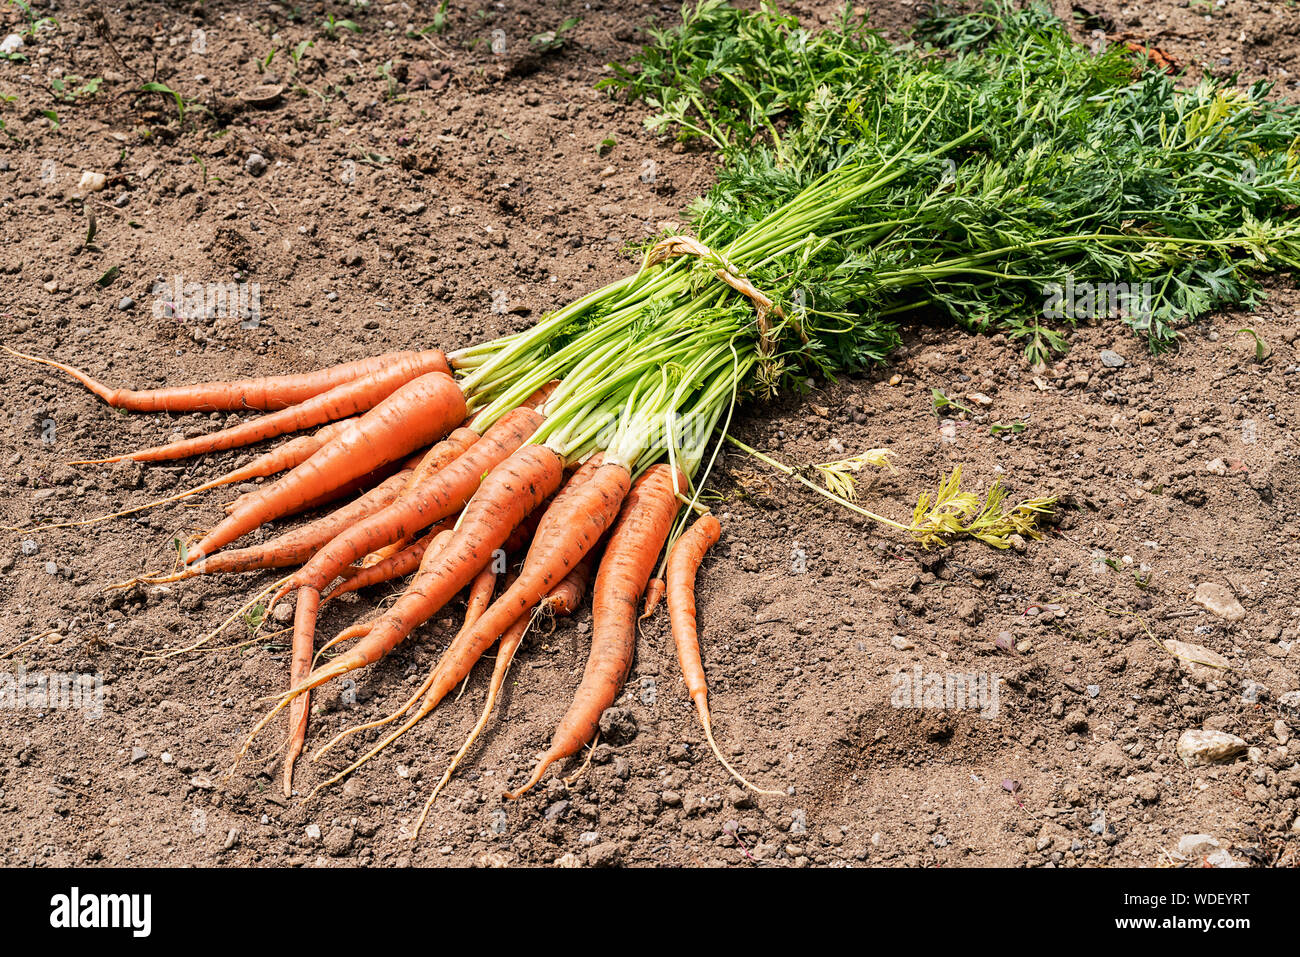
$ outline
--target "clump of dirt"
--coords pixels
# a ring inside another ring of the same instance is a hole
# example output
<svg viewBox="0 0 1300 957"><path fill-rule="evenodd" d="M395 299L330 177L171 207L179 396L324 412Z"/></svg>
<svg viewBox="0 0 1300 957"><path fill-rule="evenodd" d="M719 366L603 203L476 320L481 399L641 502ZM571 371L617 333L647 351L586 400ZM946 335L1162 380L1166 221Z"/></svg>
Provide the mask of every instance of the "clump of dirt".
<svg viewBox="0 0 1300 957"><path fill-rule="evenodd" d="M271 573L104 592L105 585L175 561L175 540L217 518L220 495L99 525L6 533L0 545L0 672L73 682L78 707L5 707L0 765L1 864L727 864L736 866L1197 864L1178 855L1181 835L1208 833L1241 864L1295 863L1300 791L1300 687L1295 438L1300 295L1278 280L1258 313L1228 315L1188 330L1176 354L1155 358L1113 325L1082 325L1055 366L1031 370L1014 344L918 323L889 368L743 413L736 435L789 463L808 464L873 447L893 449L898 472L860 480L865 505L903 519L921 491L958 463L976 491L1000 478L1016 498L1054 493L1065 504L1045 540L1000 552L974 542L927 553L821 500L729 449L714 481L725 536L700 573L700 614L717 734L731 761L762 786L789 788L784 800L737 789L709 752L681 683L663 615L647 622L613 740L596 746L589 769L567 788L555 777L519 803L501 801L548 739L582 673L590 632L583 614L526 640L491 727L437 803L419 843L404 838L431 788L477 717L487 679L481 666L464 692L347 782L309 802L279 796L274 735L232 779L221 776L243 736L286 680L287 647L236 622L210 652L146 663L146 653L194 641L271 580ZM674 5L593 2L448 5L445 25L385 2L351 15L360 32L327 20L326 5L134 4L98 20L59 7L57 27L32 26L6 7L0 35L26 32L18 60L0 61L0 335L5 343L76 363L114 383L145 386L291 371L415 345L453 347L514 330L632 267L624 247L653 235L710 182L711 157L644 130L641 110L593 91L606 62L632 54L648 17L672 18ZM4 525L23 527L90 517L188 487L229 469L248 453L151 467L72 468L62 463L212 430L242 415L120 415L52 371L8 361L0 369ZM1284 3L1089 5L1076 36L1129 34L1189 68L1270 78L1293 96L1298 12ZM387 713L408 696L455 630L453 606L382 663L316 698L311 742ZM1228 764L1185 766L1175 744L1189 728L1237 734L1249 749ZM303 792L374 743L362 734L298 774ZM388 599L368 594L328 606L320 629L331 634ZM257 313L217 301L177 310L188 286L233 285ZM900 39L923 7L903 1L872 7L877 24ZM1173 656L1169 638L1203 647L1228 663L1215 669ZM958 399L972 411L941 420L930 390ZM269 85L284 89L265 106L250 105L240 94ZM833 4L798 6L805 20L829 19ZM1192 599L1205 582L1219 586L1213 608Z"/></svg>

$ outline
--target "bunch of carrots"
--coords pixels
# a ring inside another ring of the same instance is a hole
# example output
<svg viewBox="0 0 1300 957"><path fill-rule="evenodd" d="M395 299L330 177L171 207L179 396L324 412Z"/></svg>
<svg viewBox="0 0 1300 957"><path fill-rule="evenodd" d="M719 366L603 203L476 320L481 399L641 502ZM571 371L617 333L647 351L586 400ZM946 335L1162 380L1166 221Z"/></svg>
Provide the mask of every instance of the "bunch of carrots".
<svg viewBox="0 0 1300 957"><path fill-rule="evenodd" d="M500 687L528 628L542 615L569 615L579 606L592 576L593 634L589 661L573 702L528 780L507 796L517 798L537 784L549 766L579 752L596 735L599 719L621 690L635 654L639 603L654 579L644 618L665 593L683 672L715 752L695 623L695 572L720 530L716 520L686 496L701 459L697 449L688 450L676 463L646 461L646 451L661 448L639 415L613 424L612 441L597 450L592 426L610 423L592 414L587 400L565 401L583 375L544 383L511 409L489 400L501 389L467 392L441 351L392 353L307 374L135 392L108 388L77 368L6 349L15 357L61 369L115 408L137 411L196 412L260 409L266 414L212 434L83 464L99 464L127 459L156 462L200 455L304 431L242 467L166 501L257 476L272 479L228 505L223 519L183 544L180 569L123 584L175 582L201 575L300 566L255 596L269 607L296 591L289 688L253 730L238 755L281 710L290 712L282 779L286 796L307 737L310 691L379 660L463 591L468 593L463 626L416 693L394 715L347 730L318 750L317 757L351 735L407 719L360 759L319 787L341 780L411 728L465 680L476 662L494 643L499 645L483 715L430 799L430 805L488 721ZM320 606L338 595L411 575L401 598L375 618L347 628L317 652L315 630ZM657 406L717 417L725 392L690 387L652 390ZM255 545L229 548L254 529L309 509L320 515ZM684 505L703 514L674 543L656 579L656 567ZM614 394L630 396L634 408L663 372L657 369ZM347 649L319 666L320 653L347 641ZM198 650L207 638L178 651Z"/></svg>

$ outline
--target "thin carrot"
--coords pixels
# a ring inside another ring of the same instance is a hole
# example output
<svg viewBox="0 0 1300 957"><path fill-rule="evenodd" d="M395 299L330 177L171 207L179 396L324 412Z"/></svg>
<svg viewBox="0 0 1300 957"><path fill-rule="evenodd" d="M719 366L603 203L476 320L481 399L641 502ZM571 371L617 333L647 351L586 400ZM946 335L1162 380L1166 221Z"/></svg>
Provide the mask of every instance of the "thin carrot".
<svg viewBox="0 0 1300 957"><path fill-rule="evenodd" d="M705 513L678 539L670 553L667 568L667 601L672 632L688 693L694 702L709 743L717 758L733 777L747 788L763 794L779 795L784 792L764 790L753 785L731 766L722 755L712 733L710 713L707 702L707 685L699 648L696 612L695 583L697 571L707 551L720 537L721 527L714 515Z"/></svg>
<svg viewBox="0 0 1300 957"><path fill-rule="evenodd" d="M473 626L490 604L495 588L497 575L490 562L475 578L470 587L462 626L458 634ZM431 673L418 689L396 710L383 718L350 727L341 732L314 753L311 760L318 760L322 755L353 734L389 724L410 710L427 691L433 680L435 672ZM325 780L313 790L313 794L337 781L342 775ZM507 586L513 582L513 575L507 578Z"/></svg>
<svg viewBox="0 0 1300 957"><path fill-rule="evenodd" d="M476 723L428 799L414 827L410 840L415 841L435 801L486 725L514 657L529 627L542 614L566 616L572 613L580 603L585 592L590 573L589 562L584 559L549 593L533 614L520 617L501 637L483 709Z"/></svg>
<svg viewBox="0 0 1300 957"><path fill-rule="evenodd" d="M173 503L213 489L238 482L271 475L294 468L354 421L349 418L327 424L311 435L297 437L263 454L251 462L214 479L179 493L130 508L84 520L49 524L29 529L33 531L53 528L82 526L126 516L167 504Z"/></svg>
<svg viewBox="0 0 1300 957"><path fill-rule="evenodd" d="M666 588L665 580L656 577L652 579L647 586L644 603L644 609L637 621L643 620L653 615L658 605L664 596Z"/></svg>
<svg viewBox="0 0 1300 957"><path fill-rule="evenodd" d="M371 357L306 373L138 391L112 388L104 385L80 370L60 362L18 352L6 346L0 346L7 353L21 359L55 368L69 375L111 406L139 412L189 412L285 409L329 390L341 384L399 364L412 362L428 371L439 370L451 374L445 357L439 350L395 352Z"/></svg>
<svg viewBox="0 0 1300 957"><path fill-rule="evenodd" d="M292 795L292 776L294 765L304 746L309 714L310 695L305 694L296 698L289 710L289 741L283 767L282 789L287 798ZM291 649L290 687L297 686L311 671L315 616L319 606L319 596L315 596L315 602L310 615L302 615L304 627L309 621L311 628L299 629L299 617L295 617Z"/></svg>
<svg viewBox="0 0 1300 957"><path fill-rule="evenodd" d="M321 598L323 603L345 594L411 574L417 570L427 549L437 535L444 531L449 531L456 516L451 516L435 525L421 537L394 554L378 562L360 569L349 575Z"/></svg>
<svg viewBox="0 0 1300 957"><path fill-rule="evenodd" d="M501 637L510 626L527 614L588 554L614 520L631 483L627 467L616 463L602 464L588 463L574 475L544 515L517 579L471 628L460 632L434 667L431 683L419 708L405 723L329 782L336 781L356 770L413 727L464 680L487 648Z"/></svg>
<svg viewBox="0 0 1300 957"><path fill-rule="evenodd" d="M245 446L290 432L311 428L324 423L356 415L374 408L406 384L434 373L444 376L445 360L439 352L416 354L358 378L348 380L323 393L307 398L302 402L213 433L102 459L74 461L68 464L76 465L112 463L128 459L136 461L162 461L188 457Z"/></svg>
<svg viewBox="0 0 1300 957"><path fill-rule="evenodd" d="M191 560L202 558L262 524L406 454L447 434L466 416L464 395L451 377L436 371L406 383L304 462L269 486L264 494L254 502L228 516L203 538L191 555Z"/></svg>
<svg viewBox="0 0 1300 957"><path fill-rule="evenodd" d="M314 670L303 683L286 694L251 731L236 758L236 766L258 732L295 697L344 674L377 661L399 644L410 632L442 608L491 561L493 553L533 509L559 486L563 473L563 459L546 445L526 445L490 472L465 508L459 526L443 550L427 552L416 576L404 594L347 653Z"/></svg>
<svg viewBox="0 0 1300 957"><path fill-rule="evenodd" d="M595 735L602 713L614 702L631 666L636 644L635 617L637 604L654 569L655 562L667 538L679 506L672 467L655 464L640 477L626 498L600 564L593 594L593 634L590 654L575 698L557 728L547 751L541 756L529 780L520 788L505 795L514 800L535 786L550 765L579 751ZM686 487L686 479L678 472L676 487Z"/></svg>
<svg viewBox="0 0 1300 957"><path fill-rule="evenodd" d="M244 548L221 551L168 576L147 576L138 580L150 584L175 582L202 575L240 572L296 565L308 560L319 547L347 527L382 509L396 499L407 480L406 475L399 471L347 504L320 518L261 543Z"/></svg>

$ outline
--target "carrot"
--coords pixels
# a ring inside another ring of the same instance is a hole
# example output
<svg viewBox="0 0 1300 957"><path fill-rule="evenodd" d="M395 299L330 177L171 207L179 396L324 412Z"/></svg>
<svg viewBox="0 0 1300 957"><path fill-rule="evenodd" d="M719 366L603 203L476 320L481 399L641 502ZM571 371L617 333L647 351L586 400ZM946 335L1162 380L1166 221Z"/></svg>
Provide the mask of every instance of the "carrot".
<svg viewBox="0 0 1300 957"><path fill-rule="evenodd" d="M673 638L688 692L694 702L711 748L724 767L744 786L759 793L779 795L784 792L763 790L751 784L724 759L713 736L707 700L707 686L699 649L696 613L695 590L696 574L706 552L720 537L721 527L715 516L705 513L678 539L670 553L667 568L667 601Z"/></svg>
<svg viewBox="0 0 1300 957"><path fill-rule="evenodd" d="M291 649L290 687L297 685L311 672L315 617L319 606L319 595L308 597L310 613L295 617ZM283 767L282 788L285 797L292 796L292 776L294 765L304 746L309 714L310 695L305 694L295 699L289 711L290 737ZM298 627L301 619L303 628Z"/></svg>
<svg viewBox="0 0 1300 957"><path fill-rule="evenodd" d="M639 621L651 616L664 596L666 588L665 580L655 577L649 583L645 594L644 609L638 620Z"/></svg>
<svg viewBox="0 0 1300 957"><path fill-rule="evenodd" d="M421 477L415 478L401 496L384 510L346 529L322 548L306 565L291 577L283 591L310 589L321 591L345 568L372 551L416 533L425 527L461 510L480 484L484 474L509 457L542 423L541 415L529 409L516 409L504 416L480 438L470 429L462 430L476 439L459 455L438 471L425 472Z"/></svg>
<svg viewBox="0 0 1300 957"><path fill-rule="evenodd" d="M396 553L378 562L360 569L349 575L323 597L322 601L326 602L345 594L411 574L418 569L425 553L435 537L443 531L449 531L456 516L450 516L435 525L424 535Z"/></svg>
<svg viewBox="0 0 1300 957"><path fill-rule="evenodd" d="M385 354L330 367L308 373L138 391L111 388L100 383L82 371L57 361L18 352L6 346L0 346L6 352L18 358L55 368L69 375L111 406L132 411L149 412L189 412L284 409L328 391L341 384L402 363L414 363L426 371L438 370L451 374L445 357L438 349L422 352L406 351Z"/></svg>
<svg viewBox="0 0 1300 957"><path fill-rule="evenodd" d="M686 478L679 473L674 487L674 470L668 465L654 465L641 476L628 494L599 566L593 594L593 634L590 654L575 699L559 724L547 751L541 756L529 780L520 788L505 795L515 800L536 785L550 765L579 751L595 735L601 715L614 702L631 666L636 644L635 618L636 606L654 569L655 562L667 538L678 509L677 489L686 487Z"/></svg>
<svg viewBox="0 0 1300 957"><path fill-rule="evenodd" d="M459 633L435 667L421 707L405 723L332 780L337 780L356 770L420 721L466 678L483 652L520 618L525 616L570 572L596 544L617 515L631 480L627 468L622 464L590 462L571 478L544 515L517 579L472 627Z"/></svg>
<svg viewBox="0 0 1300 957"><path fill-rule="evenodd" d="M403 385L297 467L276 481L255 501L229 515L204 537L190 557L192 561L202 558L258 526L335 489L450 432L466 416L465 398L452 378L440 372L426 374Z"/></svg>
<svg viewBox="0 0 1300 957"><path fill-rule="evenodd" d="M133 514L159 506L179 501L218 487L269 475L294 468L346 427L352 418L329 423L311 435L297 437L263 454L251 462L219 477L171 496L119 511L89 519L45 525L30 529L34 531L49 528L82 526Z"/></svg>
<svg viewBox="0 0 1300 957"><path fill-rule="evenodd" d="M478 720L428 799L415 826L410 840L415 841L437 797L485 727L513 659L528 629L541 613L566 616L572 613L580 603L589 579L590 569L588 561L584 559L549 593L533 615L520 617L501 637L484 706Z"/></svg>
<svg viewBox="0 0 1300 957"><path fill-rule="evenodd" d="M470 587L464 618L458 634L473 626L490 604L495 588L497 574L489 563L475 578ZM436 671L431 673L416 691L396 710L383 718L348 728L341 732L314 753L312 760L317 760L326 752L351 735L389 724L410 710L425 693L434 679ZM350 766L339 774L317 785L312 794L331 785L353 770ZM513 581L514 575L507 577L507 586Z"/></svg>
<svg viewBox="0 0 1300 957"><path fill-rule="evenodd" d="M525 445L489 473L466 507L458 528L442 550L426 552L419 571L405 593L347 653L314 670L304 682L289 691L251 731L236 759L236 766L258 732L295 697L348 672L373 664L399 644L409 633L442 608L492 560L492 554L533 509L559 486L563 473L563 458L544 445Z"/></svg>
<svg viewBox="0 0 1300 957"><path fill-rule="evenodd" d="M243 548L218 552L183 569L178 573L167 577L150 576L138 580L151 584L169 583L203 575L286 567L306 562L319 547L343 529L390 504L397 496L407 480L406 474L399 471L353 501L320 518L261 543Z"/></svg>
<svg viewBox="0 0 1300 957"><path fill-rule="evenodd" d="M310 397L299 403L217 432L98 460L80 460L68 463L74 465L113 463L127 459L138 461L161 461L194 456L248 445L289 432L302 430L370 410L397 391L404 384L435 373L444 376L445 360L439 352L416 354L358 378L348 380L323 393Z"/></svg>

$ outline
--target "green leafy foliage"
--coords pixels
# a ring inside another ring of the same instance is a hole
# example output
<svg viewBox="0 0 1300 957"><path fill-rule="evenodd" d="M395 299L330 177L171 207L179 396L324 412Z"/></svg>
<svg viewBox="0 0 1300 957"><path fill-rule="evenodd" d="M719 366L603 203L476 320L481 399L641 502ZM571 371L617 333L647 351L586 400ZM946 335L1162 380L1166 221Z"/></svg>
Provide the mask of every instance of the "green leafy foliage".
<svg viewBox="0 0 1300 957"><path fill-rule="evenodd" d="M616 65L602 87L649 104L648 127L706 143L722 155L716 186L689 209L692 228L714 249L766 221L821 177L856 169L875 185L869 190L847 172L828 201L859 191L834 217L817 219L783 251L747 268L748 276L778 303L801 299L779 330L786 366L804 373L851 369L883 357L896 340L891 317L912 310L936 311L973 330L1005 333L1022 342L1031 361L1043 361L1068 347L1067 326L1081 317L1050 318L1044 312L1045 288L1071 280L1142 285L1152 291L1146 309L1081 318L1126 323L1157 352L1174 344L1180 327L1220 307L1257 305L1260 273L1300 267L1300 107L1271 100L1267 83L1240 88L1210 78L1186 89L1161 72L1146 72L1118 46L1095 53L1075 43L1046 7L991 0L972 13L937 8L906 46L893 47L848 12L832 29L811 32L767 2L752 12L705 0L684 10L680 26L651 32L651 42L630 65Z"/></svg>

